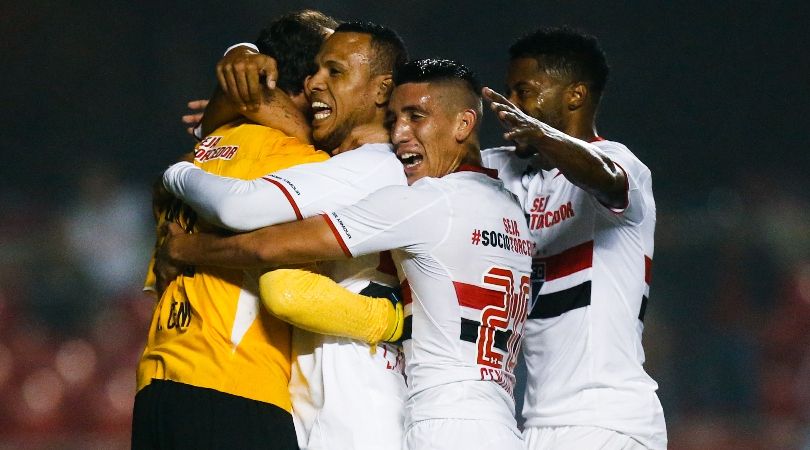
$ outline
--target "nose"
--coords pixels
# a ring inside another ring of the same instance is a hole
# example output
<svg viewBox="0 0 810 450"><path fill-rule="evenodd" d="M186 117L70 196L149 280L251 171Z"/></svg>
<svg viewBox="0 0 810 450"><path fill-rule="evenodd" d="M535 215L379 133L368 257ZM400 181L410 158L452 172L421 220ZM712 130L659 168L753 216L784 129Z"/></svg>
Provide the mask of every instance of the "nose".
<svg viewBox="0 0 810 450"><path fill-rule="evenodd" d="M412 138L411 128L409 124L402 120L397 119L392 125L390 132L392 144L397 145L408 141Z"/></svg>
<svg viewBox="0 0 810 450"><path fill-rule="evenodd" d="M322 72L325 71L319 69L314 75L308 76L305 80L305 89L307 96L310 96L313 91L320 90L324 90L324 84L323 82L324 78Z"/></svg>

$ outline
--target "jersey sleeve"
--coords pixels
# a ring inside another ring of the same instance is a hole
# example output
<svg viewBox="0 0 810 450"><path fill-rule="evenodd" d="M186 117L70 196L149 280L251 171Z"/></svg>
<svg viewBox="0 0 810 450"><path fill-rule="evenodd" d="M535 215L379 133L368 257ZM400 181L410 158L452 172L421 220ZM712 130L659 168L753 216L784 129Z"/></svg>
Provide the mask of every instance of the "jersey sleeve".
<svg viewBox="0 0 810 450"><path fill-rule="evenodd" d="M350 257L363 255L393 249L402 249L409 253L425 253L444 237L448 226L450 203L446 195L439 190L403 186L390 186L375 192L356 204L349 207L323 214L345 254Z"/></svg>
<svg viewBox="0 0 810 450"><path fill-rule="evenodd" d="M216 225L236 231L246 231L303 218L353 203L381 187L404 181L401 165L392 153L369 152L354 150L339 155L323 162L303 164L269 174L259 179L251 180L242 180L211 175L190 164L179 163L169 168L164 175L164 183L167 189L186 202L205 219Z"/></svg>
<svg viewBox="0 0 810 450"><path fill-rule="evenodd" d="M496 147L482 150L481 153L482 161L482 165L487 168L498 170L500 173L508 163L511 155L514 151L514 147Z"/></svg>
<svg viewBox="0 0 810 450"><path fill-rule="evenodd" d="M609 141L593 143L614 162L626 174L626 200L623 208L613 208L602 205L601 210L605 210L634 224L640 223L645 217L647 208L645 190L651 190L649 169L625 147L621 144Z"/></svg>
<svg viewBox="0 0 810 450"><path fill-rule="evenodd" d="M263 179L243 180L210 174L190 163L180 162L170 167L164 174L164 184L167 189L190 206L205 220L217 226L236 231L247 231L273 224L287 222L299 218L282 191L272 184Z"/></svg>

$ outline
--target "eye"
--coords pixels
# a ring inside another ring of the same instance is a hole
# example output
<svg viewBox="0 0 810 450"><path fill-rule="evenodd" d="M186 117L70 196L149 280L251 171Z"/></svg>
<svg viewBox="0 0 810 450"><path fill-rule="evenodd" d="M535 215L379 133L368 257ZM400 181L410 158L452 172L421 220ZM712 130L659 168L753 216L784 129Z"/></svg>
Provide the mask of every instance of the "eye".
<svg viewBox="0 0 810 450"><path fill-rule="evenodd" d="M426 117L422 114L418 113L413 112L415 113L411 113L409 117L409 120L413 122L418 122L424 119Z"/></svg>
<svg viewBox="0 0 810 450"><path fill-rule="evenodd" d="M329 75L332 76L336 76L340 74L341 72L339 69L335 68L329 68Z"/></svg>

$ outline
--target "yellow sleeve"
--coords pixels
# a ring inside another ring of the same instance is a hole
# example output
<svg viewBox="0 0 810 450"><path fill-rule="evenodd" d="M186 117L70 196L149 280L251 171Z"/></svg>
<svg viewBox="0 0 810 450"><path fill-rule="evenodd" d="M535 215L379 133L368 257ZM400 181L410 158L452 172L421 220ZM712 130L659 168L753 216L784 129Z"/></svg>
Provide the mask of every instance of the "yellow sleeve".
<svg viewBox="0 0 810 450"><path fill-rule="evenodd" d="M404 321L401 303L394 305L389 299L363 296L347 290L327 277L304 270L294 269L279 269L263 274L259 282L260 297L268 311L283 320L305 330L330 335L347 337L373 344L382 341L396 341L401 337Z"/></svg>

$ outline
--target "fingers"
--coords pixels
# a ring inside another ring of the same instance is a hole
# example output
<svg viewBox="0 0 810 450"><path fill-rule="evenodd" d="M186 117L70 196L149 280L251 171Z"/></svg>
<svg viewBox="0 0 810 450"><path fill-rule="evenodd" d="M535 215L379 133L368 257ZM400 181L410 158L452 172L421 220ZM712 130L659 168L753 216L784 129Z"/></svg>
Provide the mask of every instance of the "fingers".
<svg viewBox="0 0 810 450"><path fill-rule="evenodd" d="M183 234L185 233L184 229L178 224L174 222L168 222L166 225L166 230L167 235L174 236L174 235Z"/></svg>
<svg viewBox="0 0 810 450"><path fill-rule="evenodd" d="M207 106L210 100L206 99L199 99L197 100L189 101L187 105L187 106L190 110L197 111L203 111Z"/></svg>
<svg viewBox="0 0 810 450"><path fill-rule="evenodd" d="M505 97L492 89L488 87L484 87L482 90L482 94L485 99L491 102L493 102L511 106L514 107L510 101Z"/></svg>
<svg viewBox="0 0 810 450"><path fill-rule="evenodd" d="M234 77L236 84L238 95L242 102L242 109L250 109L252 110L256 108L257 102L251 98L251 93L252 89L249 85L248 74L255 71L255 68L249 66L244 68L237 68L234 72Z"/></svg>
<svg viewBox="0 0 810 450"><path fill-rule="evenodd" d="M528 136L530 133L531 129L527 127L516 127L504 133L504 139L506 140L515 141Z"/></svg>
<svg viewBox="0 0 810 450"><path fill-rule="evenodd" d="M194 113L196 114L191 114L183 115L181 118L182 122L186 124L196 126L201 120L203 116L203 113Z"/></svg>
<svg viewBox="0 0 810 450"><path fill-rule="evenodd" d="M270 89L276 89L276 82L278 78L278 70L276 62L274 58L264 55L260 55L264 57L258 60L259 72L260 73L266 76L266 86Z"/></svg>
<svg viewBox="0 0 810 450"><path fill-rule="evenodd" d="M221 88L230 100L243 110L257 110L262 101L263 95L261 77L267 77L266 86L271 89L275 88L278 75L276 60L266 55L249 52L227 54L217 65L217 77Z"/></svg>
<svg viewBox="0 0 810 450"><path fill-rule="evenodd" d="M248 70L245 74L245 81L247 85L247 93L249 101L248 107L252 110L258 110L259 107L262 101L262 86L260 83L260 77L259 68Z"/></svg>

